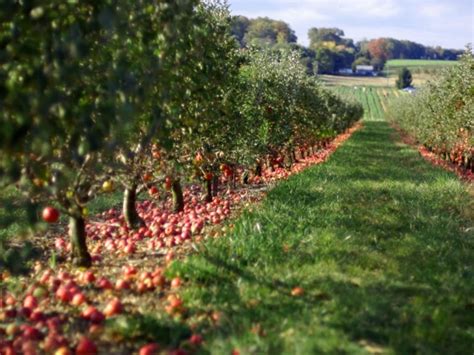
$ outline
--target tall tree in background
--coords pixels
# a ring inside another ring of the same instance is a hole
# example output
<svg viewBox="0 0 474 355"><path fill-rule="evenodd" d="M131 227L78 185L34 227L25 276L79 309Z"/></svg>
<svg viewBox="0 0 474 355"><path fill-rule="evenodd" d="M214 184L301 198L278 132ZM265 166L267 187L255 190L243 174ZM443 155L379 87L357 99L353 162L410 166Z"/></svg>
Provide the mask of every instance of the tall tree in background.
<svg viewBox="0 0 474 355"><path fill-rule="evenodd" d="M310 40L309 48L315 51L316 62L319 73L332 73L336 72L340 69L350 67L354 61L356 49L352 40L343 38L344 34L343 30L336 28L311 28L308 32L308 36Z"/></svg>
<svg viewBox="0 0 474 355"><path fill-rule="evenodd" d="M251 20L244 16L237 15L239 16L233 16L231 19L231 34L236 38L239 43L240 47L245 47L244 38L248 30L249 25L250 27Z"/></svg>
<svg viewBox="0 0 474 355"><path fill-rule="evenodd" d="M243 39L243 43L247 46L249 45L262 46L271 46L280 43L296 43L297 38L294 32L286 22L274 20L267 17L250 20L246 33Z"/></svg>
<svg viewBox="0 0 474 355"><path fill-rule="evenodd" d="M341 37L344 37L344 31L338 28L311 28L308 32L308 36L310 40L310 47L315 47L323 42L334 42L336 45L343 44L345 40Z"/></svg>
<svg viewBox="0 0 474 355"><path fill-rule="evenodd" d="M370 55L371 63L376 70L382 70L386 62L390 56L389 49L389 45L387 40L383 38L379 38L369 41L367 44L367 50Z"/></svg>

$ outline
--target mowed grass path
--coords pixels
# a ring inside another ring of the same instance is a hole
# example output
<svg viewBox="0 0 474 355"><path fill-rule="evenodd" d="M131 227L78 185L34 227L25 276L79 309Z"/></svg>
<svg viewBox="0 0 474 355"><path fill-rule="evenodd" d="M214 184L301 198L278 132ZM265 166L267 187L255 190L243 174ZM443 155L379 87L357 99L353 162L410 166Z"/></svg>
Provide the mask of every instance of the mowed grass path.
<svg viewBox="0 0 474 355"><path fill-rule="evenodd" d="M207 243L203 252L172 266L171 271L184 277L187 285L182 292L189 311L197 317L216 311L221 312L216 322L197 330L205 333L205 352L229 355L234 348L242 354L360 354L369 353L472 354L474 350L474 241L472 217L472 197L454 175L433 167L420 158L416 151L398 142L395 132L383 121L367 121L364 128L356 133L324 164L313 167L273 188L263 202L241 216L230 235ZM301 286L306 293L298 297L292 296L291 291L294 286Z"/></svg>

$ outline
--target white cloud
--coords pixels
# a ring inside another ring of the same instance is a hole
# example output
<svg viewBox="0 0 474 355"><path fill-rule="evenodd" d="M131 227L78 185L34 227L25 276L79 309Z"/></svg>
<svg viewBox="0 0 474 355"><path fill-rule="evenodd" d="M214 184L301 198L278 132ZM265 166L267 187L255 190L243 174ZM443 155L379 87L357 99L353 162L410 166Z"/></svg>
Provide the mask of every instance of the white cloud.
<svg viewBox="0 0 474 355"><path fill-rule="evenodd" d="M338 27L345 31L346 37L359 40L364 37L369 39L388 36L400 39L407 39L430 45L438 44L447 47L462 48L465 43L474 40L474 8L470 0L457 0L453 1L441 0L229 0L233 14L240 14L251 18L260 17L268 17L285 21L294 29L298 37L298 42L308 46L307 32L310 27Z"/></svg>
<svg viewBox="0 0 474 355"><path fill-rule="evenodd" d="M290 21L304 21L313 22L325 20L335 19L341 16L356 16L359 18L386 18L396 16L401 10L398 4L395 0L357 0L353 1L349 0L272 0L272 6L265 9L256 6L248 7L253 8L246 11L240 11L239 14L251 17L262 17L266 16L272 18Z"/></svg>
<svg viewBox="0 0 474 355"><path fill-rule="evenodd" d="M377 17L388 18L393 17L399 14L401 9L397 1L391 0L357 0L359 1L354 1L348 7L344 7L345 12L350 13L356 14L356 16L370 17L374 16Z"/></svg>
<svg viewBox="0 0 474 355"><path fill-rule="evenodd" d="M424 4L420 6L419 6L418 10L420 15L433 19L437 18L441 18L448 15L452 10L452 8L446 4L440 3L427 3L429 4Z"/></svg>
<svg viewBox="0 0 474 355"><path fill-rule="evenodd" d="M360 17L369 17L373 16L382 17L392 17L397 15L401 9L397 1L393 0L274 0L273 3L277 6L281 6L290 9L301 10L303 13L307 11L321 14L328 17L336 17L338 13L351 14Z"/></svg>
<svg viewBox="0 0 474 355"><path fill-rule="evenodd" d="M290 8L288 9L281 9L265 11L242 11L238 14L248 17L252 18L261 17L267 17L278 20L282 20L290 24L295 23L301 22L301 21L305 22L326 21L332 18L315 10L307 9L303 11L299 9L295 8Z"/></svg>

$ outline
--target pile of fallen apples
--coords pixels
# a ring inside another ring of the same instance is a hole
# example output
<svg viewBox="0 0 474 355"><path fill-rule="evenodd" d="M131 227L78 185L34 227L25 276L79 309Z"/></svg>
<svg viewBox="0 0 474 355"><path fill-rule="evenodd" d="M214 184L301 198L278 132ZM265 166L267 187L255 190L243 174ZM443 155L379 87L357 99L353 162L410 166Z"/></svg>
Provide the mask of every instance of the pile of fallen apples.
<svg viewBox="0 0 474 355"><path fill-rule="evenodd" d="M464 159L463 151L459 152L460 151L456 152L456 158L451 157L452 161L448 161L444 159L439 155L431 151L424 146L419 146L418 149L419 153L427 160L433 164L442 168L448 171L454 172L458 176L462 179L466 181L474 181L474 172L470 169L466 169L461 163Z"/></svg>
<svg viewBox="0 0 474 355"><path fill-rule="evenodd" d="M151 300L160 304L159 309L171 318L186 322L186 306L179 293L184 281L180 277L166 278L166 266L177 257L184 246L198 241L211 231L205 226L215 226L222 231L221 223L230 216L232 210L261 197L250 194L247 188L223 191L209 203L201 202L203 192L199 186L192 185L184 190L185 209L181 213L170 213L171 201L159 204L155 199L138 202L138 213L147 225L137 230L128 230L120 210L111 209L96 216L86 225L89 247L93 260L93 267L88 270L73 269L66 264L51 268L47 262L37 263L34 272L25 279L10 279L17 286L17 290L1 293L0 298L0 354L53 354L57 355L76 354L117 353L137 353L141 355L162 353L183 354L195 352L203 342L203 337L194 331L176 347L164 344L141 342L127 345L123 348L114 350L109 347L118 345L105 336L106 320L126 314L133 316L138 311L136 302L142 306ZM268 183L283 179L310 166L325 161L341 142L348 138L354 129L337 138L323 150L294 164L291 169L276 168L265 170L261 176L251 179L252 184ZM65 232L54 237L54 254L67 256L71 248ZM44 208L43 219L56 222L60 216L54 209ZM0 282L6 282L11 276L4 274Z"/></svg>

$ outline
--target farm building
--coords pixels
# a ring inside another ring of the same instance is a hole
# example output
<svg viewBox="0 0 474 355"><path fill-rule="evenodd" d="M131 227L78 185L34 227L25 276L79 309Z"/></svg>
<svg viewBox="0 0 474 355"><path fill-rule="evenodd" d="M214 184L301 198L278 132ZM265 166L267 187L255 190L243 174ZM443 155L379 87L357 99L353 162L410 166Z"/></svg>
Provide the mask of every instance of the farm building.
<svg viewBox="0 0 474 355"><path fill-rule="evenodd" d="M375 71L373 66L371 65L357 65L356 68L356 74L361 75L372 75L374 76L378 74Z"/></svg>
<svg viewBox="0 0 474 355"><path fill-rule="evenodd" d="M351 75L353 74L353 70L350 68L343 68L338 70L338 74L345 75Z"/></svg>

